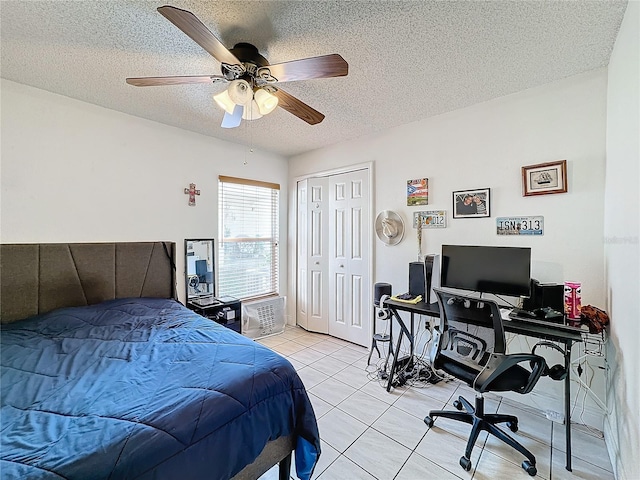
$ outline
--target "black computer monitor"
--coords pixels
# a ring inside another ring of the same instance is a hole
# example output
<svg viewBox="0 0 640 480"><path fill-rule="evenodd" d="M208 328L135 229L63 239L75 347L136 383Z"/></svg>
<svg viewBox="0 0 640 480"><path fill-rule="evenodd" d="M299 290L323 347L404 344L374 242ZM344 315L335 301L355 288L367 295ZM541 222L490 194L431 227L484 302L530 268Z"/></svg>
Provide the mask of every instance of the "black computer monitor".
<svg viewBox="0 0 640 480"><path fill-rule="evenodd" d="M527 247L465 246L467 245L442 245L442 261L441 286L452 288L500 295L529 297L530 293L530 277L531 249Z"/></svg>

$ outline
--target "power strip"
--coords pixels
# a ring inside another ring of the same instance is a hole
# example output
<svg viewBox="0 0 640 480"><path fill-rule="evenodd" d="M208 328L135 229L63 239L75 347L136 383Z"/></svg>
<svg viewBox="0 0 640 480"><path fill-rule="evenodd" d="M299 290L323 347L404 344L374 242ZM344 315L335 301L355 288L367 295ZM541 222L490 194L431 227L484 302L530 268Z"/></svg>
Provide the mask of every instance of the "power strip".
<svg viewBox="0 0 640 480"><path fill-rule="evenodd" d="M400 370L401 369L408 369L413 367L413 359L411 356L407 355L400 358L396 361L396 369Z"/></svg>
<svg viewBox="0 0 640 480"><path fill-rule="evenodd" d="M564 414L561 413L556 411L551 410L547 410L543 413L545 413L546 418L552 421L557 423L564 424Z"/></svg>

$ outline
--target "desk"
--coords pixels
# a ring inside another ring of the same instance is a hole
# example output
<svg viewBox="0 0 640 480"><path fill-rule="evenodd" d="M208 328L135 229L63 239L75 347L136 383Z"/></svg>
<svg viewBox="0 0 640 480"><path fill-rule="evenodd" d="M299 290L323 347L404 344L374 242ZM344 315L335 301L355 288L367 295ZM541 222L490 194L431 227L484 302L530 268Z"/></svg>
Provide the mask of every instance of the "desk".
<svg viewBox="0 0 640 480"><path fill-rule="evenodd" d="M570 372L570 366L571 348L574 342L582 341L581 329L550 323L544 325L540 323L530 323L525 321L505 320L503 324L506 332L539 338L564 344L564 366L567 372ZM386 391L390 391L395 370L401 342L404 335L409 339L412 356L414 349L414 314L436 317L440 316L438 303L428 304L422 302L412 304L390 300L385 300L385 305L399 324L401 330L398 339ZM570 399L570 373L564 379L564 410L566 441L566 469L571 472L571 423L570 416L571 412ZM410 312L410 331L407 327L399 312Z"/></svg>

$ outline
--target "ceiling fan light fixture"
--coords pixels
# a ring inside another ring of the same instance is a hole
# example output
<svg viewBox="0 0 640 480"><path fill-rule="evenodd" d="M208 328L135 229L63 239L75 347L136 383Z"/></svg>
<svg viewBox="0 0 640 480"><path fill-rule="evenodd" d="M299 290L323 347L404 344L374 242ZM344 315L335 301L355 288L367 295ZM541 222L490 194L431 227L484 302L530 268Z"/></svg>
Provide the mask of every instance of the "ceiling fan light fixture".
<svg viewBox="0 0 640 480"><path fill-rule="evenodd" d="M250 85L246 80L238 79L230 82L228 89L227 89L229 96L234 103L240 105L246 105L252 101L253 97L253 90Z"/></svg>
<svg viewBox="0 0 640 480"><path fill-rule="evenodd" d="M231 99L228 90L225 90L213 96L216 103L227 113L232 115L235 107L235 103Z"/></svg>
<svg viewBox="0 0 640 480"><path fill-rule="evenodd" d="M257 103L254 99L249 105L245 106L243 113L242 118L246 120L255 120L260 118L263 116L260 111Z"/></svg>
<svg viewBox="0 0 640 480"><path fill-rule="evenodd" d="M259 110L262 115L266 115L270 113L277 107L278 103L278 97L277 97L264 89L257 89L254 94L254 99L258 106Z"/></svg>
<svg viewBox="0 0 640 480"><path fill-rule="evenodd" d="M157 8L158 12L210 54L220 63L222 75L198 75L128 78L126 82L137 87L167 85L213 83L231 81L228 89L214 96L215 101L225 112L222 126L226 128L234 128L238 126L247 107L251 107L254 100L254 87L258 86L257 91L266 90L255 95L256 108L249 108L247 115L252 119L270 113L277 105L310 125L315 125L323 121L324 115L285 91L270 85L280 82L288 82L321 78L339 77L348 75L349 67L347 62L337 53L273 64L269 63L251 43L239 42L230 50L191 12L172 6L166 5Z"/></svg>

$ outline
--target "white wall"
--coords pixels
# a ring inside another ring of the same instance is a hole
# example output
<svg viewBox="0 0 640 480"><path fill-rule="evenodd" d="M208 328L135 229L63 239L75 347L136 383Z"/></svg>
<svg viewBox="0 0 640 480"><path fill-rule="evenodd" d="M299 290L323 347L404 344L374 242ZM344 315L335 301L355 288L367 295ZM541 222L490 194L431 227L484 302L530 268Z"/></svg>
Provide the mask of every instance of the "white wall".
<svg viewBox="0 0 640 480"><path fill-rule="evenodd" d="M423 231L423 251L438 252L443 243L532 246L532 275L542 281L582 281L583 299L588 303L604 306L603 261L602 240L605 145L606 71L599 70L559 82L382 132L378 135L340 144L290 159L290 178L313 172L369 161L375 161L375 212L388 209L398 212L408 222L413 212L424 208L406 206L406 180L429 177L429 209L447 209L449 228ZM389 281L398 293L406 291L408 284L407 263L416 260L417 246L415 230L408 228L401 245L388 247L376 242L374 281ZM568 162L569 193L531 197L521 197L521 166L562 159ZM452 190L490 187L492 195L491 218L469 219L451 219ZM496 236L496 216L543 215L545 219L545 235L537 238Z"/></svg>
<svg viewBox="0 0 640 480"><path fill-rule="evenodd" d="M218 197L217 178L219 174L262 180L281 184L281 260L280 279L283 291L287 282L287 259L286 254L287 162L283 157L258 151L251 154L245 147L138 118L2 79L1 211L0 234L2 243L137 241L171 240L177 243L178 294L184 301L184 238L218 238ZM200 192L195 207L188 206L188 197L182 190L195 182Z"/></svg>
<svg viewBox="0 0 640 480"><path fill-rule="evenodd" d="M404 218L406 229L405 238L398 246L388 247L375 240L373 282L390 282L396 294L408 291L408 263L417 259L416 231L409 227L412 213L426 207L406 207L406 180L429 177L429 209L447 209L449 228L423 230L423 253L438 252L444 243L516 246L530 246L532 250L532 276L544 282L582 281L583 303L606 307L606 294L604 282L603 224L606 110L606 69L600 69L554 83L392 129L290 159L289 173L291 179L314 172L370 161L374 161L374 215L382 210L394 210ZM522 197L521 166L563 159L568 163L568 193L530 197ZM451 219L453 190L491 187L491 218L467 219ZM545 224L544 237L496 236L496 216L543 215ZM538 388L545 401L532 396L518 396L519 401L532 402L543 410L562 411L562 383L549 381ZM514 349L529 350L536 340L524 338L511 344ZM602 374L597 374L592 386L599 396L604 396ZM603 413L596 411L586 422L602 428ZM588 408L598 409L587 399Z"/></svg>
<svg viewBox="0 0 640 480"><path fill-rule="evenodd" d="M611 334L607 358L609 367L607 389L609 410L605 425L605 435L616 477L620 479L640 479L640 463L637 458L640 447L640 348L640 320L638 304L640 259L639 250L639 204L638 186L640 179L640 118L640 47L640 3L630 1L610 60L608 72L607 147L605 198L605 224L604 228L606 275L608 294L607 309L611 316Z"/></svg>

